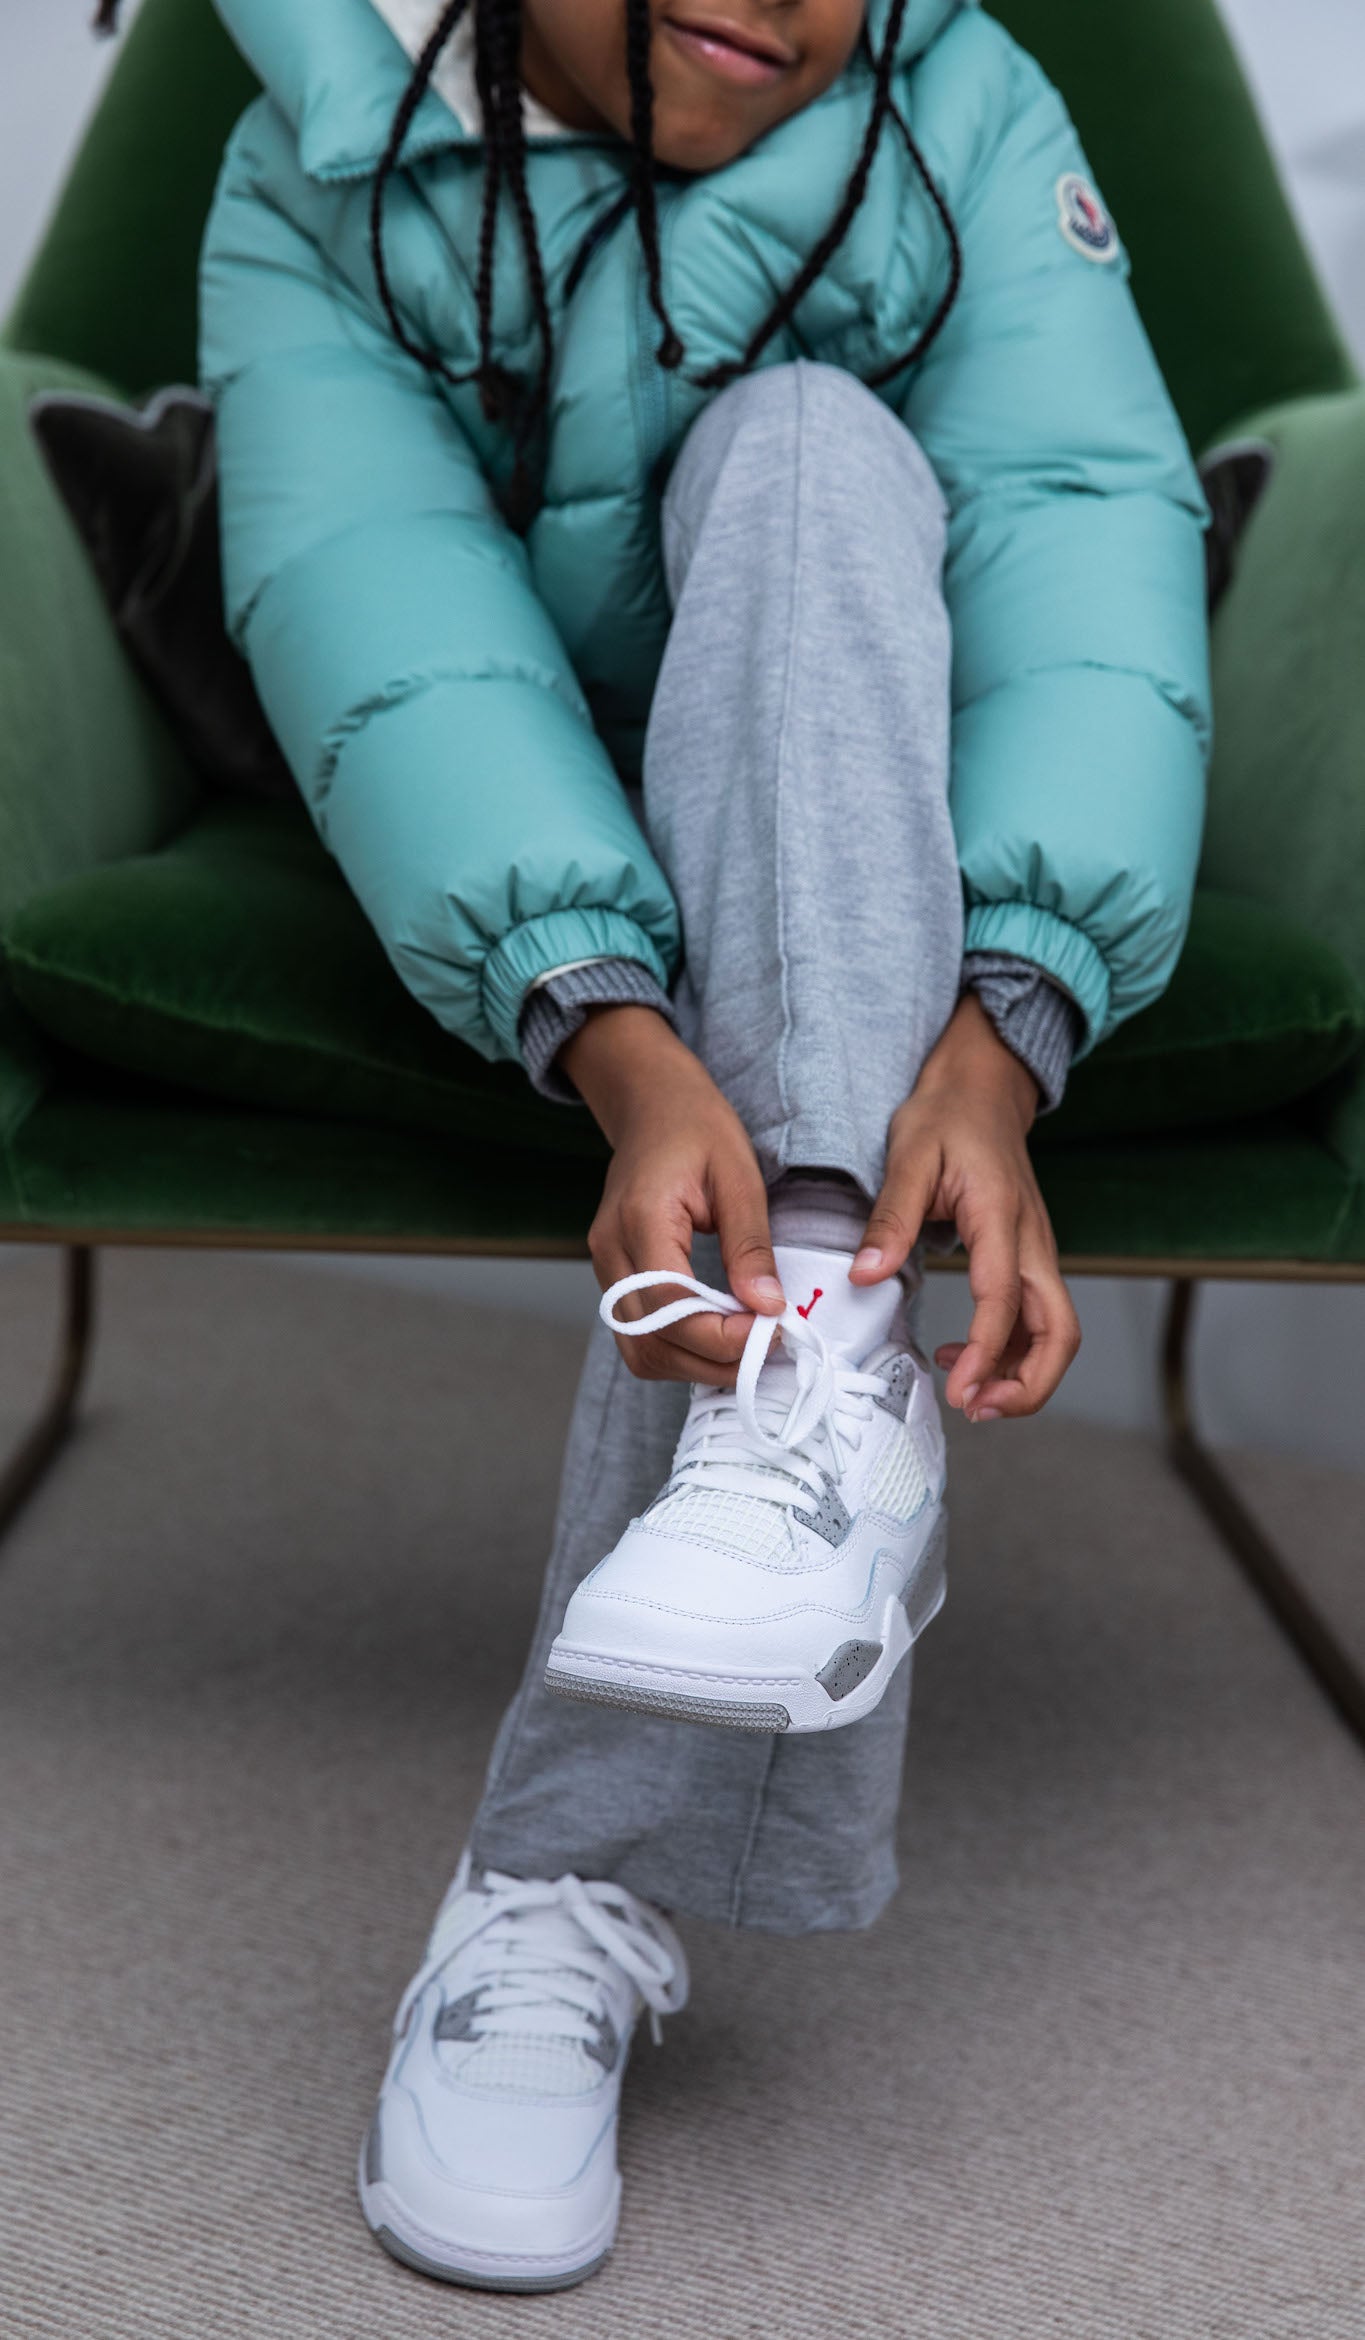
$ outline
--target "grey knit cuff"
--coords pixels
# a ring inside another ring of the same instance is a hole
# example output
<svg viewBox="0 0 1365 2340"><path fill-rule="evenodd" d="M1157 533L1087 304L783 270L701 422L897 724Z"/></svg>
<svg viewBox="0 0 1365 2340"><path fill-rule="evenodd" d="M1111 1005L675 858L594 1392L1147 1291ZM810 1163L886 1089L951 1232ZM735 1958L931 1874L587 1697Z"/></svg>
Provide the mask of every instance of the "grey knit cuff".
<svg viewBox="0 0 1365 2340"><path fill-rule="evenodd" d="M641 1005L655 1009L672 1024L675 1018L668 996L650 972L636 960L604 958L552 974L528 994L520 1016L519 1043L523 1064L534 1089L554 1102L581 1103L577 1090L556 1064L560 1049L582 1026L590 1009L602 1005Z"/></svg>
<svg viewBox="0 0 1365 2340"><path fill-rule="evenodd" d="M1014 954L984 951L967 953L963 961L963 986L974 991L1001 1040L1032 1074L1040 1089L1040 1112L1052 1111L1061 1101L1069 1069L1084 1034L1084 1019L1072 999L1031 961Z"/></svg>

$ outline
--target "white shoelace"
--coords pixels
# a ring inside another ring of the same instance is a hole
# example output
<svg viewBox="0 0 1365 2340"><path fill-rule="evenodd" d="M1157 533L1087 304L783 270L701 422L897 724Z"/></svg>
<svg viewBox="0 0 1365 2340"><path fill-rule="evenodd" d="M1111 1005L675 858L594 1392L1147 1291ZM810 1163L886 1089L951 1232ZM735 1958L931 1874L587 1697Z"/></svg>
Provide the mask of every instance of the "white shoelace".
<svg viewBox="0 0 1365 2340"><path fill-rule="evenodd" d="M822 1450L835 1477L840 1477L886 1384L853 1364L844 1345L832 1342L789 1303L779 1317L756 1317L743 1349L735 1390L696 1390L673 1481L704 1476L705 1484L787 1506L798 1492L819 1499L823 1491ZM646 1271L619 1280L603 1296L598 1313L614 1333L643 1337L698 1313L747 1314L736 1297L681 1273ZM685 1288L685 1295L632 1322L618 1319L614 1309L624 1295L662 1285ZM779 1334L792 1365L785 1371L768 1357L775 1336Z"/></svg>
<svg viewBox="0 0 1365 2340"><path fill-rule="evenodd" d="M428 1955L408 1985L395 2016L394 2031L401 2035L422 1992L454 1961L461 1961L461 1994L477 1994L478 2036L534 2034L590 2043L600 2035L609 1962L624 1971L649 2009L653 2036L661 2038L661 2016L677 2011L686 2001L688 1982L685 1960L651 1926L645 1906L622 1886L567 1874L556 1880L523 1880L486 1871L480 1888L488 1906L476 1933L447 1933L439 1918Z"/></svg>

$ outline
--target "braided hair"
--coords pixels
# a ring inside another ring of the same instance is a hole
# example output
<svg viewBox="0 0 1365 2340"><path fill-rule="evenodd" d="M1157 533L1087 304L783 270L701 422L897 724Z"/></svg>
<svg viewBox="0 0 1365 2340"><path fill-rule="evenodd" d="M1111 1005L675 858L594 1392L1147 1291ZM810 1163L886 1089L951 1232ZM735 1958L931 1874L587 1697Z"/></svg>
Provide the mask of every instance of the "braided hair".
<svg viewBox="0 0 1365 2340"><path fill-rule="evenodd" d="M703 386L720 389L752 368L771 341L789 322L846 237L865 196L875 158L888 119L894 120L944 231L949 251L949 281L935 311L911 348L893 358L868 379L873 386L889 380L923 356L944 325L959 290L962 270L961 246L954 221L893 94L895 58L908 0L892 0L882 44L874 57L874 96L862 144L837 210L805 260L753 334L739 360L720 364L702 378Z"/></svg>
<svg viewBox="0 0 1365 2340"><path fill-rule="evenodd" d="M514 414L519 457L548 400L553 336L533 210L526 187L520 56L523 0L448 0L420 55L394 120L373 186L370 216L371 255L381 300L395 337L428 370L451 380L477 379L487 416ZM476 78L484 125L486 157L478 280L480 355L471 375L454 375L437 353L412 342L401 323L389 282L383 249L383 208L388 183L397 168L408 130L448 40L471 4L474 10ZM846 237L864 198L886 124L894 122L943 231L949 254L948 282L934 312L910 348L892 358L868 379L876 387L923 357L945 323L961 285L962 252L954 221L893 93L895 61L908 0L891 0L884 37L874 56L873 100L862 144L839 205L822 235L753 334L740 357L712 368L698 380L701 387L719 389L753 368L774 337L787 325ZM663 285L653 133L654 94L649 68L652 27L651 0L624 0L626 65L630 95L633 168L629 196L598 223L571 269L567 290L571 293L596 245L627 208L633 208L644 261L650 306L662 330L654 359L667 370L678 369L687 354L667 309ZM491 353L495 228L502 186L511 192L525 253L540 342L540 365L529 394L495 365Z"/></svg>
<svg viewBox="0 0 1365 2340"><path fill-rule="evenodd" d="M401 348L432 375L454 383L476 382L485 416L513 426L518 475L524 484L525 452L548 407L553 357L553 330L536 221L527 181L521 81L522 0L446 0L422 48L393 119L370 193L369 242L377 290L390 329ZM485 162L477 269L478 355L473 367L461 374L407 332L394 297L384 252L384 202L415 116L453 32L473 9L475 74L483 125ZM709 369L697 386L718 389L750 370L787 324L845 239L864 198L884 130L894 123L943 231L950 260L944 294L914 343L868 378L876 387L922 358L946 322L960 286L963 256L954 221L894 95L895 60L908 0L891 0L883 40L873 56L873 101L859 152L835 214L738 358ZM649 302L661 332L654 360L669 371L680 367L687 353L668 311L663 284L653 131L654 96L649 67L652 32L651 0L623 0L633 166L629 193L597 223L576 256L565 290L571 295L596 245L633 208L644 262ZM525 262L539 346L535 379L525 385L493 358L493 326L498 217L504 194L512 206ZM109 34L116 28L120 0L97 0L94 29Z"/></svg>

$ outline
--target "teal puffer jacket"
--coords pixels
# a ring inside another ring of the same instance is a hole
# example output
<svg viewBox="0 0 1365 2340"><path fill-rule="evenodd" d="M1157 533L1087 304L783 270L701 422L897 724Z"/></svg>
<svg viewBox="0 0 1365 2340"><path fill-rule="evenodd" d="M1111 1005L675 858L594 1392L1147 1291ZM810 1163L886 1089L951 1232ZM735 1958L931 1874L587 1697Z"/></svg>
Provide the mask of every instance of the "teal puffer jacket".
<svg viewBox="0 0 1365 2340"><path fill-rule="evenodd" d="M669 621L658 534L661 481L708 393L660 368L631 218L604 233L566 298L575 257L625 189L625 149L576 134L532 145L529 172L558 335L544 504L523 540L499 516L511 450L472 388L436 381L397 347L379 308L366 240L370 186L410 64L369 0L217 0L265 89L232 136L208 230L202 269L202 376L218 402L229 620L318 825L406 983L446 1027L490 1057L513 1056L526 990L552 968L603 953L637 960L666 983L680 954L677 907L626 802ZM1116 235L1087 250L1065 182L1087 168L1059 96L996 22L962 0L909 0L897 95L959 227L963 289L927 359L880 389L927 450L951 511L946 581L955 639L952 806L967 903L967 948L1016 952L1042 966L1081 1006L1089 1046L1166 984L1185 930L1201 825L1208 711L1199 486L1131 299ZM828 94L722 171L661 189L666 293L694 374L737 354L835 208L868 117L871 73L860 56ZM947 283L945 236L899 138L886 135L853 230L769 358L807 356L866 375L911 346ZM481 150L440 96L426 93L387 205L387 257L407 331L460 370L474 359ZM495 326L501 362L529 374L538 344L514 227L504 220Z"/></svg>

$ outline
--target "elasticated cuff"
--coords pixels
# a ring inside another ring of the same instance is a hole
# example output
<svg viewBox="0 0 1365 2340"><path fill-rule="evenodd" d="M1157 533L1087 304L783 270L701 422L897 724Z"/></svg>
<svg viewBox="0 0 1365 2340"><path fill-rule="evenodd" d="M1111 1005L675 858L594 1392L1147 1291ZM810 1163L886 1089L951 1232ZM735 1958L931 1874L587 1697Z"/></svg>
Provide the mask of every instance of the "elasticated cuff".
<svg viewBox="0 0 1365 2340"><path fill-rule="evenodd" d="M527 994L520 1021L519 1044L523 1065L535 1090L553 1101L575 1104L582 1102L574 1086L556 1065L560 1049L581 1028L591 1007L634 1004L655 1009L673 1024L673 1008L663 988L639 961L606 957L552 973Z"/></svg>
<svg viewBox="0 0 1365 2340"><path fill-rule="evenodd" d="M1032 1074L1040 1090L1040 1112L1052 1111L1061 1101L1069 1070L1084 1033L1084 1018L1073 1000L1032 962L1014 954L981 951L968 953L963 960L963 985L975 993L1001 1040Z"/></svg>

